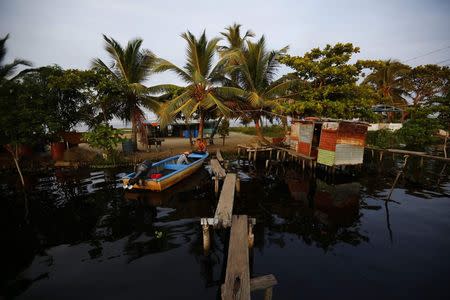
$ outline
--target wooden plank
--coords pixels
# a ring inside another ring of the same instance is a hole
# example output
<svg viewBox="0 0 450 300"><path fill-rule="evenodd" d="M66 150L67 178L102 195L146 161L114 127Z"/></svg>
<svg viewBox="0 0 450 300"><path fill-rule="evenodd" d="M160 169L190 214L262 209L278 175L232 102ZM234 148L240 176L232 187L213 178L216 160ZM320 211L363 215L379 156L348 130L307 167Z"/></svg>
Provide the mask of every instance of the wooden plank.
<svg viewBox="0 0 450 300"><path fill-rule="evenodd" d="M273 148L287 152L288 154L293 156L295 157L299 157L303 159L310 160L316 160L317 157L308 156L297 152L293 150L281 147L275 146Z"/></svg>
<svg viewBox="0 0 450 300"><path fill-rule="evenodd" d="M376 150L378 151L391 153L408 155L421 157L426 158L443 161L446 162L450 162L450 158L449 158L438 156L429 155L424 152L420 152L404 150L400 149L382 149L366 146L365 148L369 150Z"/></svg>
<svg viewBox="0 0 450 300"><path fill-rule="evenodd" d="M428 154L425 152L421 152L413 151L398 149L386 149L390 152L392 153L405 154L421 156L426 155Z"/></svg>
<svg viewBox="0 0 450 300"><path fill-rule="evenodd" d="M214 218L218 220L217 226L227 227L231 226L233 206L235 190L236 180L236 174L230 173L226 175L219 199Z"/></svg>
<svg viewBox="0 0 450 300"><path fill-rule="evenodd" d="M250 290L252 291L266 289L274 286L278 283L276 277L272 274L268 274L270 275L266 275L253 278L250 281Z"/></svg>
<svg viewBox="0 0 450 300"><path fill-rule="evenodd" d="M222 164L224 160L221 153L220 149L218 149L216 153L216 157L219 162L220 163Z"/></svg>
<svg viewBox="0 0 450 300"><path fill-rule="evenodd" d="M234 300L238 299L243 300L250 300L250 285L249 264L248 241L248 220L246 215L234 215L232 219L232 225L230 235L225 281L222 290L222 300Z"/></svg>
<svg viewBox="0 0 450 300"><path fill-rule="evenodd" d="M274 286L278 284L276 277L272 274L267 274L269 275L265 275L253 278L250 279L250 290L251 292L259 290L265 290ZM221 289L224 290L224 284L222 284Z"/></svg>
<svg viewBox="0 0 450 300"><path fill-rule="evenodd" d="M226 172L224 168L222 167L217 159L211 159L210 162L211 168L215 176L222 178L226 176Z"/></svg>

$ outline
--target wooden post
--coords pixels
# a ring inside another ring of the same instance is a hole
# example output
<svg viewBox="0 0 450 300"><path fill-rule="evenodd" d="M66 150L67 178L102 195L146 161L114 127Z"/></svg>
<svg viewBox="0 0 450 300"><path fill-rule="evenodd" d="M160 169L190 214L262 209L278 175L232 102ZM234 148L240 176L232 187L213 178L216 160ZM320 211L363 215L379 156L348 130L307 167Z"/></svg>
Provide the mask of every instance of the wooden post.
<svg viewBox="0 0 450 300"><path fill-rule="evenodd" d="M206 218L202 218L201 221L203 236L203 246L205 254L206 254L209 252L210 248L210 243L209 226Z"/></svg>
<svg viewBox="0 0 450 300"><path fill-rule="evenodd" d="M236 191L239 195L241 187L240 184L240 179L237 175L236 178Z"/></svg>
<svg viewBox="0 0 450 300"><path fill-rule="evenodd" d="M273 287L270 287L266 289L264 295L264 300L270 300L272 299L273 291Z"/></svg>
<svg viewBox="0 0 450 300"><path fill-rule="evenodd" d="M251 157L251 151L247 150L248 154L248 160L250 163Z"/></svg>
<svg viewBox="0 0 450 300"><path fill-rule="evenodd" d="M420 162L420 167L422 168L424 163L424 159L425 158L421 157Z"/></svg>
<svg viewBox="0 0 450 300"><path fill-rule="evenodd" d="M443 148L444 152L444 157L447 158L447 152L446 147L447 149L447 144L448 136L449 136L447 132L447 136L446 134L444 141L444 147L443 145L444 149Z"/></svg>
<svg viewBox="0 0 450 300"><path fill-rule="evenodd" d="M302 170L306 169L305 168L305 159L302 159Z"/></svg>
<svg viewBox="0 0 450 300"><path fill-rule="evenodd" d="M390 200L393 190L394 189L397 182L400 176L403 172L407 164L407 161L409 156L407 155L405 155L404 158L405 158L404 163L401 170L398 173L394 181L388 196L387 199L388 200Z"/></svg>
<svg viewBox="0 0 450 300"><path fill-rule="evenodd" d="M249 222L248 227L248 246L249 248L253 248L254 242L254 238L253 229L252 231L253 227L253 226L252 222Z"/></svg>
<svg viewBox="0 0 450 300"><path fill-rule="evenodd" d="M216 196L218 195L219 191L219 178L218 176L214 176L214 189Z"/></svg>
<svg viewBox="0 0 450 300"><path fill-rule="evenodd" d="M269 160L272 160L272 155L273 149L270 149L269 154Z"/></svg>
<svg viewBox="0 0 450 300"><path fill-rule="evenodd" d="M279 161L280 159L280 150L277 150L276 160Z"/></svg>
<svg viewBox="0 0 450 300"><path fill-rule="evenodd" d="M259 150L255 149L254 155L253 159L255 163L256 161L257 151Z"/></svg>
<svg viewBox="0 0 450 300"><path fill-rule="evenodd" d="M379 161L382 162L383 156L383 151L380 151L380 156Z"/></svg>
<svg viewBox="0 0 450 300"><path fill-rule="evenodd" d="M269 164L269 160L266 160L265 168L268 169Z"/></svg>

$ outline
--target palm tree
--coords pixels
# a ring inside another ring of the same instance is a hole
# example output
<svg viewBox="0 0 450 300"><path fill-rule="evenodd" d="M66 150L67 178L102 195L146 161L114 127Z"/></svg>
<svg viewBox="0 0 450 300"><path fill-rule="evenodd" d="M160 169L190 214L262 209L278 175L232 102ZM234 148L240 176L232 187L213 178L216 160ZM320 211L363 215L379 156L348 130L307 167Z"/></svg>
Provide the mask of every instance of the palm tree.
<svg viewBox="0 0 450 300"><path fill-rule="evenodd" d="M128 42L125 48L118 42L110 37L103 35L105 43L105 49L112 60L112 64L109 68L102 60L98 58L93 61L93 67L107 71L117 80L125 84L125 100L120 103L120 107L117 113L118 117L131 122L132 126L132 141L136 143L138 129L142 129L145 118L142 106L154 111L159 110L159 103L153 98L148 96L147 88L143 83L151 74L157 60L156 56L150 51L146 49L141 49L143 40L138 38Z"/></svg>
<svg viewBox="0 0 450 300"><path fill-rule="evenodd" d="M363 83L368 84L375 88L379 93L383 100L397 107L403 107L408 104L403 95L406 95L405 86L405 75L410 71L410 67L397 61L387 60L373 66L374 71L364 79Z"/></svg>
<svg viewBox="0 0 450 300"><path fill-rule="evenodd" d="M0 39L0 82L2 82L7 79L7 77L13 75L18 66L22 65L27 66L31 66L31 62L21 59L16 59L11 63L7 64L3 64L3 61L6 55L7 50L5 45L8 38L9 38L9 34L8 34L2 39Z"/></svg>
<svg viewBox="0 0 450 300"><path fill-rule="evenodd" d="M225 39L227 41L228 45L218 47L219 52L227 52L235 50L239 50L245 48L245 43L250 37L254 37L255 35L251 30L247 30L243 37L241 34L240 28L243 25L235 23L234 24L228 27L227 27L225 32L221 32L221 34Z"/></svg>
<svg viewBox="0 0 450 300"><path fill-rule="evenodd" d="M208 40L204 31L198 39L189 31L181 35L183 39L187 42L186 53L186 64L181 68L166 60L161 59L155 71L161 72L169 70L178 75L188 85L184 87L168 84L156 86L149 89L152 93L169 92L174 89L183 89L182 93L163 104L160 112L160 116L162 125L166 125L180 113L189 118L195 115L199 118L199 137L203 139L203 132L206 115L212 111L218 110L223 115L229 115L231 111L223 102L228 98L242 96L242 91L238 88L222 86L219 83L223 81L227 58L222 58L214 66L214 57L216 53L218 38Z"/></svg>
<svg viewBox="0 0 450 300"><path fill-rule="evenodd" d="M246 41L246 45L236 52L230 55L234 59L238 62L233 68L233 73L236 72L236 85L245 92L245 101L236 104L242 112L242 117L247 118L251 118L255 124L256 133L260 141L267 142L263 135L261 127L261 117L278 105L280 101L286 100L288 91L298 82L295 80L275 80L276 72L280 65L278 61L279 57L286 53L288 47L283 48L275 51L267 51L264 35L256 42Z"/></svg>

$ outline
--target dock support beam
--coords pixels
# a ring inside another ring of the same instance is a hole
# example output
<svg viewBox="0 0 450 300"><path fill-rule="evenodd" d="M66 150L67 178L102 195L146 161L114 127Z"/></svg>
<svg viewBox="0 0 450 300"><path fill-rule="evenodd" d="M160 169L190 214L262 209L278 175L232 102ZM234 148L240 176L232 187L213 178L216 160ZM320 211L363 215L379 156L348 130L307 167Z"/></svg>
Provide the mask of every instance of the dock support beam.
<svg viewBox="0 0 450 300"><path fill-rule="evenodd" d="M203 236L203 246L205 255L209 253L210 247L210 241L209 226L208 222L206 218L202 218L201 221Z"/></svg>
<svg viewBox="0 0 450 300"><path fill-rule="evenodd" d="M214 179L214 187L215 195L217 196L219 192L219 178L220 177L216 176L212 179Z"/></svg>

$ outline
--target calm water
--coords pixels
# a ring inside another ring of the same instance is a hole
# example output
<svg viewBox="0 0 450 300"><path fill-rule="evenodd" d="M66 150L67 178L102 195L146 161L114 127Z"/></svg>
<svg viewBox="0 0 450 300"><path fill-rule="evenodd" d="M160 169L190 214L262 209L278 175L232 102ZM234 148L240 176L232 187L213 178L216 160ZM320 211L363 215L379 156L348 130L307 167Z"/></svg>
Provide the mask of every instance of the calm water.
<svg viewBox="0 0 450 300"><path fill-rule="evenodd" d="M212 250L208 256L204 255L199 217L213 216L216 201L208 172L204 170L175 186L173 190L159 194L123 192L118 179L126 170L79 171L58 171L28 178L27 195L16 190L17 178L1 177L1 261L0 295L7 299L217 299L224 276L224 255L227 249L228 232L216 231L213 236ZM339 175L333 181L321 175L313 178L293 165L275 168L268 173L262 168L239 168L239 175L242 179L242 193L235 203L235 213L247 214L257 219L255 230L255 246L250 254L251 277L273 273L279 282L274 291L274 299L340 299L344 298L385 299L450 299L450 199L449 166L429 161L421 170L417 161L411 160L409 169L400 179L392 195L393 202L384 202L401 162L386 158L382 166L368 161L359 176ZM262 299L262 294L255 293L253 297Z"/></svg>

